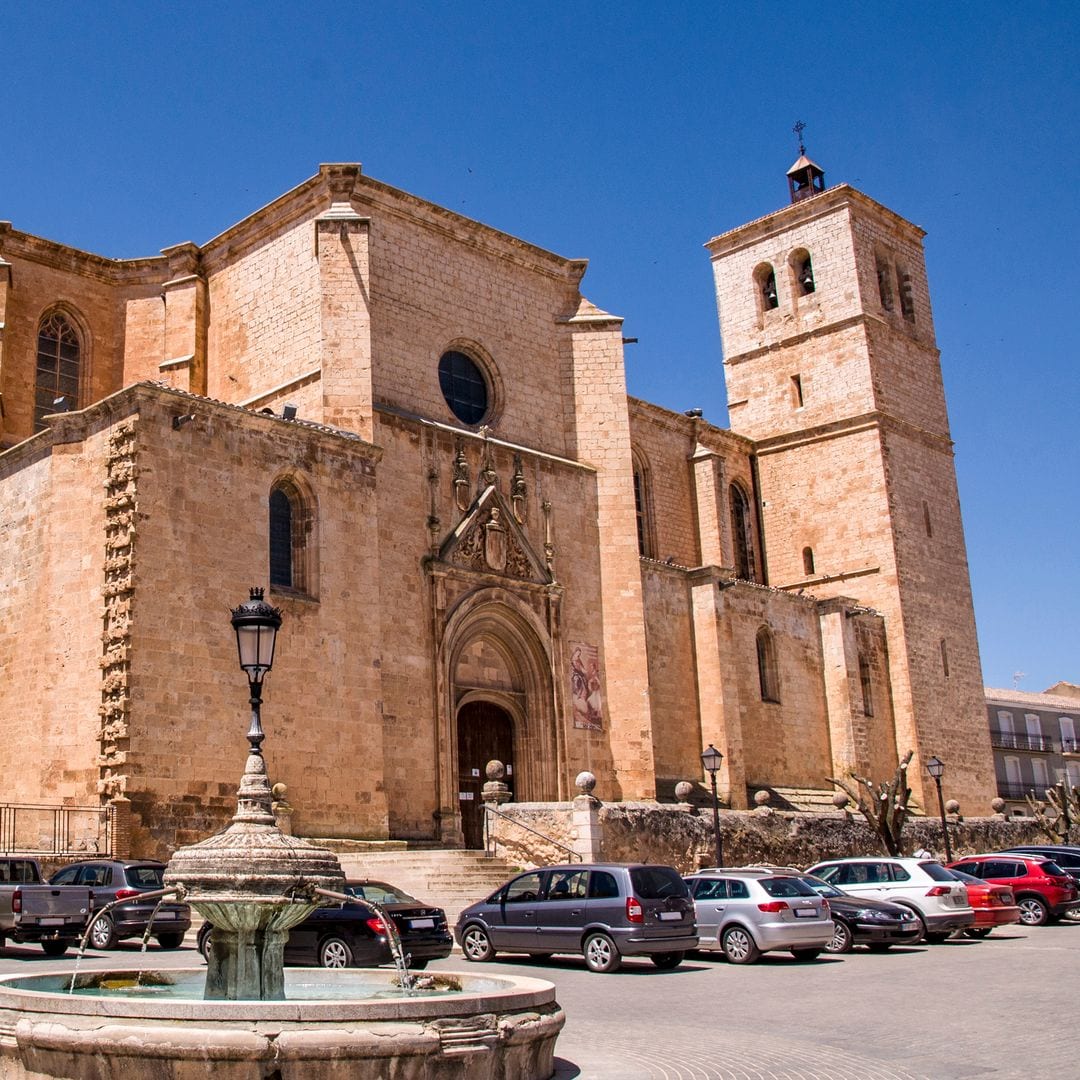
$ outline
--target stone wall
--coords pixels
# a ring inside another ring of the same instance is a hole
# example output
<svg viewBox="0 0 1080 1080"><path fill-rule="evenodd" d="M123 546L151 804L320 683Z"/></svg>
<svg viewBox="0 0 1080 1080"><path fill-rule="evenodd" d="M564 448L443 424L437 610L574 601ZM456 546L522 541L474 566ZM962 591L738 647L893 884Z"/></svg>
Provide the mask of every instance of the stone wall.
<svg viewBox="0 0 1080 1080"><path fill-rule="evenodd" d="M845 812L814 814L759 810L720 812L724 865L733 866L761 863L806 867L824 858L879 854L884 850L861 816ZM596 815L601 841L593 861L635 862L646 861L671 864L684 873L715 864L715 844L711 810L675 805L630 802L598 806ZM1045 841L1033 820L982 817L950 822L950 838L954 857ZM526 867L566 861L566 853L514 824L500 820L491 828L497 852ZM572 804L510 804L499 807L503 815L572 847L580 834L572 825ZM944 859L940 820L933 818L910 818L903 834L907 853L923 848Z"/></svg>

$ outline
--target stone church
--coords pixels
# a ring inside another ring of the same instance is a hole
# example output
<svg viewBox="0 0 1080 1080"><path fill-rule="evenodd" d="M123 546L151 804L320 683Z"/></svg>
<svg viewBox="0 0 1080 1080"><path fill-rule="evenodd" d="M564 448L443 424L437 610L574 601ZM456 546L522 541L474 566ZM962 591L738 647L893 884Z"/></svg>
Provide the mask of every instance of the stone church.
<svg viewBox="0 0 1080 1080"><path fill-rule="evenodd" d="M719 789L728 806L744 808L757 790L829 789L827 778L852 770L883 779L910 748L914 796L929 806L925 762L935 754L949 763L948 789L968 813L985 812L995 792L961 516L919 228L845 183L830 187L805 155L788 172L790 201L779 210L710 239L732 430L627 396L621 322L582 295L585 261L566 259L368 177L357 164L333 164L205 244L179 243L150 258L106 259L0 224L0 677L5 798L18 802L125 805L135 854L157 856L220 827L230 814L246 748L247 692L228 614L258 584L285 618L262 712L271 777L289 785L296 831L312 836L403 839L479 847L479 793L486 760L504 760L516 800L566 801L579 770L595 772L602 800L669 799L677 780L702 780L701 751L710 742L724 753Z"/></svg>

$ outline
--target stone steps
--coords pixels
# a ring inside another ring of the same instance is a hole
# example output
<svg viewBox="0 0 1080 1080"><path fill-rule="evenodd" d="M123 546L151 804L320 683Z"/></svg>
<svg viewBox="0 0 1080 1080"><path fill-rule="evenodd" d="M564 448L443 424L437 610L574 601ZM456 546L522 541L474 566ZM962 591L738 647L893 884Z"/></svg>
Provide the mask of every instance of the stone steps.
<svg viewBox="0 0 1080 1080"><path fill-rule="evenodd" d="M352 842L319 841L336 851L347 879L372 878L389 882L427 903L443 907L451 929L462 909L488 895L521 868L503 857L470 850L409 848L394 850L372 847L355 848Z"/></svg>

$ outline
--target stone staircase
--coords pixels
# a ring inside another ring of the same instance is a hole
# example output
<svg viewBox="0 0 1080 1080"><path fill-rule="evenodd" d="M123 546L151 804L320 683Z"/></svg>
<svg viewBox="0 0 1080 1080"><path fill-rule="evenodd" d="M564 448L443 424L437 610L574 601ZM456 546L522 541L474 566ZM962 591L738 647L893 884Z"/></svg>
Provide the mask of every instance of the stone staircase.
<svg viewBox="0 0 1080 1080"><path fill-rule="evenodd" d="M394 884L424 902L442 907L446 912L448 924L452 929L462 909L488 895L521 868L501 856L492 856L483 851L454 849L410 848L404 845L398 850L388 850L389 845L360 846L354 842L338 842L320 839L316 842L335 850L348 879L373 878Z"/></svg>

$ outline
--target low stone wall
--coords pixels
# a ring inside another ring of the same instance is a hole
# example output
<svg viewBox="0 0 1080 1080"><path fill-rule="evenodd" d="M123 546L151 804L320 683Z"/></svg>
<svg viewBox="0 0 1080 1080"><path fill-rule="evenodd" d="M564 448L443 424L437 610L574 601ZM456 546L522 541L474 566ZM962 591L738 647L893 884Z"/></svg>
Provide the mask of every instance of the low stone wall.
<svg viewBox="0 0 1080 1080"><path fill-rule="evenodd" d="M589 828L574 821L574 803L506 803L498 809L509 818L578 851L586 861L655 862L671 864L684 873L715 864L715 844L711 810L643 802L639 803L594 804ZM805 867L821 859L883 853L883 847L860 815L847 812L803 813L764 810L724 811L720 812L724 862L728 866L764 863ZM1047 840L1031 819L950 818L949 833L954 857ZM490 832L498 852L525 867L568 861L566 852L508 821L494 819ZM905 852L925 849L944 860L940 819L911 817L904 828Z"/></svg>

